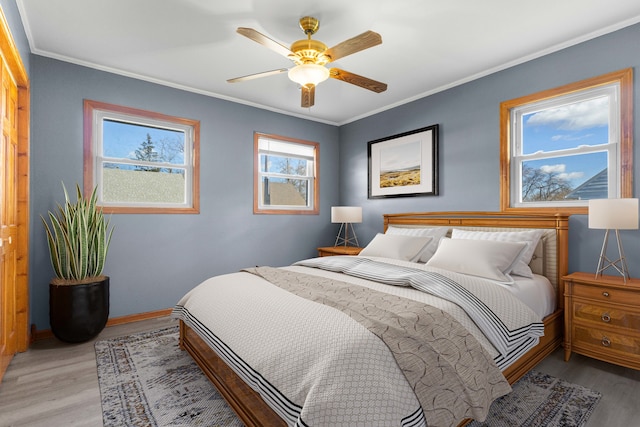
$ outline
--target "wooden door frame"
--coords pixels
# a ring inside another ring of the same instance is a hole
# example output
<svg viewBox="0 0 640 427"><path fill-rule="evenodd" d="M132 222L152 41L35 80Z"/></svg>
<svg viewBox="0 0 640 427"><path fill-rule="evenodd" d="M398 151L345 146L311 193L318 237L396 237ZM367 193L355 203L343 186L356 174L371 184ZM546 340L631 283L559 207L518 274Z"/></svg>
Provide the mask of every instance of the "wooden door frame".
<svg viewBox="0 0 640 427"><path fill-rule="evenodd" d="M18 135L18 143L17 222L17 254L16 283L17 339L16 348L18 352L26 351L30 343L29 326L29 192L30 134L30 84L28 75L19 52L16 46L3 10L0 7L0 50L15 81L18 89L17 123Z"/></svg>

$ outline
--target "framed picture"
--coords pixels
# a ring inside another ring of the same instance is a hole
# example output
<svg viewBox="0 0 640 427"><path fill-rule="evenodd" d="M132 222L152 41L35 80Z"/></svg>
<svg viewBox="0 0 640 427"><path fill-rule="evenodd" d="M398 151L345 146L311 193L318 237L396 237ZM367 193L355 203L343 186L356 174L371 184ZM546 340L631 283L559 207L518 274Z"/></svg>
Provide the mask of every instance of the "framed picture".
<svg viewBox="0 0 640 427"><path fill-rule="evenodd" d="M437 124L404 133L368 142L368 158L369 162L368 177L368 198L378 198L438 195L438 126Z"/></svg>

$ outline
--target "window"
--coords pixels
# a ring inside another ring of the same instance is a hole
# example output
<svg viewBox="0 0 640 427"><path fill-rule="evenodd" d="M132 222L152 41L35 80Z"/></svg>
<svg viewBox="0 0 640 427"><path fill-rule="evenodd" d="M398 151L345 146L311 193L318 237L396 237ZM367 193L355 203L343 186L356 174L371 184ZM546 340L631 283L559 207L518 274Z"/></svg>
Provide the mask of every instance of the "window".
<svg viewBox="0 0 640 427"><path fill-rule="evenodd" d="M126 107L86 100L84 104L85 148L85 168L84 185L85 191L90 191L94 186L98 186L98 202L107 213L199 213L199 122Z"/></svg>
<svg viewBox="0 0 640 427"><path fill-rule="evenodd" d="M254 188L254 213L269 214L318 214L318 172L319 144L280 136L255 133L254 138L255 179Z"/></svg>
<svg viewBox="0 0 640 427"><path fill-rule="evenodd" d="M588 199L632 197L632 68L501 103L501 210L530 208L579 213L586 213Z"/></svg>

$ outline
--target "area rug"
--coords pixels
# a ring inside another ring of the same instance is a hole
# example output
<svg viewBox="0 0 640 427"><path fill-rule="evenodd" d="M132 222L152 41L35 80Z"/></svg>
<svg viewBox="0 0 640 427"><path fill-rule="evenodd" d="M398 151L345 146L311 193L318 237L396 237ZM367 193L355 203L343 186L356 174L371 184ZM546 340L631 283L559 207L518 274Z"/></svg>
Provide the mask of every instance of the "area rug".
<svg viewBox="0 0 640 427"><path fill-rule="evenodd" d="M487 420L483 423L473 421L467 427L510 427L514 426L525 427L544 427L548 426L575 427L584 426L602 396L599 392L535 371L530 371L515 384L511 393L498 399L492 404Z"/></svg>
<svg viewBox="0 0 640 427"><path fill-rule="evenodd" d="M208 426L240 427L244 425L186 352L181 350L178 345L178 326L159 330L96 342L95 347L104 426L111 427L138 426L142 427L161 426Z"/></svg>
<svg viewBox="0 0 640 427"><path fill-rule="evenodd" d="M164 329L96 342L95 346L104 426L211 426L238 427L243 425L187 353L178 348L178 327ZM584 425L601 397L600 393L532 370L514 385L512 393L495 401L491 408L488 419L483 423L474 422L468 425L474 427L576 427Z"/></svg>

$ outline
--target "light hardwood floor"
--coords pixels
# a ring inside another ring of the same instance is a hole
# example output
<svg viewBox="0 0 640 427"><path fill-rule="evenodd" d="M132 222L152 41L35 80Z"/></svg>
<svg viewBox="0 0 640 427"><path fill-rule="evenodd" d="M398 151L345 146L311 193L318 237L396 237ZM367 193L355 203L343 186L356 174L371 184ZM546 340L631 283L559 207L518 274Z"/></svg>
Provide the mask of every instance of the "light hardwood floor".
<svg viewBox="0 0 640 427"><path fill-rule="evenodd" d="M97 338L88 342L79 344L66 344L54 339L47 339L35 342L27 352L17 354L10 364L0 385L0 426L45 426L49 427L76 426L102 426L102 411L98 383L94 343L98 340L158 329L172 325L177 325L177 320L166 317L106 327Z"/></svg>
<svg viewBox="0 0 640 427"><path fill-rule="evenodd" d="M0 386L0 426L102 426L102 419L100 397L97 378L94 345L94 341L81 344L65 344L53 339L37 341L27 352L18 354L11 363ZM537 370L600 391L603 396L586 427L623 427L640 425L640 371L623 368L574 354L568 363L563 362L563 351L559 349L536 367ZM176 324L175 320L165 317L109 327L100 334L98 340L152 330Z"/></svg>
<svg viewBox="0 0 640 427"><path fill-rule="evenodd" d="M564 349L558 349L539 364L534 369L565 380L600 392L602 397L595 410L585 427L635 427L640 426L640 371L611 364L573 353L568 362L564 362Z"/></svg>

